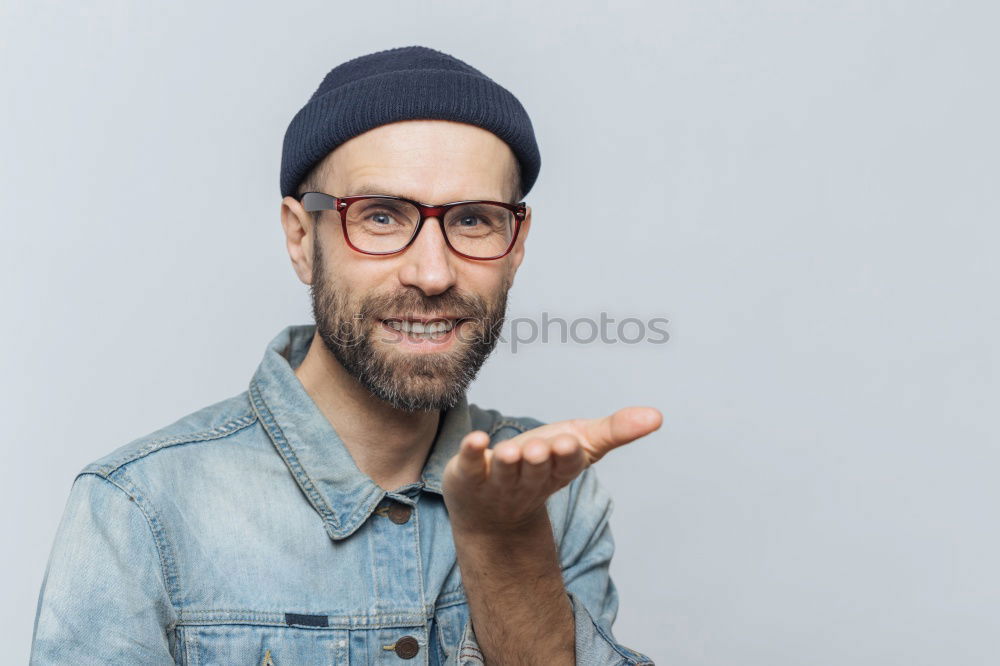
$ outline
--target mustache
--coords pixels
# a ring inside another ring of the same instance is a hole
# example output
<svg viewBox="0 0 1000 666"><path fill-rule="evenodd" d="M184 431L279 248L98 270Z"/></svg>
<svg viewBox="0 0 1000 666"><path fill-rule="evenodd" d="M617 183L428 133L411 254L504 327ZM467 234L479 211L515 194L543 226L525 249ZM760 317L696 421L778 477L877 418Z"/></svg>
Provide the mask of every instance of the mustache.
<svg viewBox="0 0 1000 666"><path fill-rule="evenodd" d="M429 297L419 290L414 289L395 294L387 294L371 296L362 302L357 317L381 319L402 314L428 317L438 314L447 313L463 319L483 319L489 314L489 306L482 298L451 290Z"/></svg>

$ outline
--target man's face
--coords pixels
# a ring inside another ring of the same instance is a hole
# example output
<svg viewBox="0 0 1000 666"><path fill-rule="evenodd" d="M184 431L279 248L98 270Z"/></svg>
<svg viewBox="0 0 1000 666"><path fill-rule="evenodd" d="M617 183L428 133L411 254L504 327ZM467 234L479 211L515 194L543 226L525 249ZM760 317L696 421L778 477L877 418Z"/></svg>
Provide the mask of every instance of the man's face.
<svg viewBox="0 0 1000 666"><path fill-rule="evenodd" d="M401 410L444 410L456 404L496 345L505 314L508 292L521 259L531 211L523 223L515 246L507 256L496 260L468 260L448 250L439 222L428 218L415 241L401 254L382 256L365 255L350 248L344 240L338 212L326 210L313 232L311 293L318 336L341 365L373 394ZM510 171L515 157L508 146L492 133L470 125L445 121L418 120L390 124L371 130L341 145L327 159L324 171L326 181L321 191L342 196L367 193L396 195L431 204L474 199L507 201ZM448 330L418 332L430 320Z"/></svg>

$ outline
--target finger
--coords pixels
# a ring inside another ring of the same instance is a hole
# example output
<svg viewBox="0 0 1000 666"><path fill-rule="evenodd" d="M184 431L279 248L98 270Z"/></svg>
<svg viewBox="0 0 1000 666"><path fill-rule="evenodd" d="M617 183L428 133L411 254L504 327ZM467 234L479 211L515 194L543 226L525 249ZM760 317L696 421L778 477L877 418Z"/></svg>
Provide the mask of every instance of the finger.
<svg viewBox="0 0 1000 666"><path fill-rule="evenodd" d="M520 482L522 486L538 487L547 483L551 477L552 459L551 450L552 440L545 438L534 438L525 443L522 450L522 458Z"/></svg>
<svg viewBox="0 0 1000 666"><path fill-rule="evenodd" d="M554 437L552 449L552 477L562 483L570 481L576 477L586 466L586 456L583 448L576 437L568 434L564 434Z"/></svg>
<svg viewBox="0 0 1000 666"><path fill-rule="evenodd" d="M479 430L468 433L461 442L458 457L458 469L463 476L472 480L481 481L485 479L488 473L484 451L488 448L489 436L484 431Z"/></svg>
<svg viewBox="0 0 1000 666"><path fill-rule="evenodd" d="M507 440L494 447L491 459L491 468L489 472L489 481L499 487L512 487L517 483L520 472L521 450L518 444Z"/></svg>
<svg viewBox="0 0 1000 666"><path fill-rule="evenodd" d="M628 407L619 410L606 417L598 419L583 419L580 424L593 448L592 454L597 457L590 462L595 462L610 450L633 441L658 429L662 424L663 416L657 409L649 407Z"/></svg>

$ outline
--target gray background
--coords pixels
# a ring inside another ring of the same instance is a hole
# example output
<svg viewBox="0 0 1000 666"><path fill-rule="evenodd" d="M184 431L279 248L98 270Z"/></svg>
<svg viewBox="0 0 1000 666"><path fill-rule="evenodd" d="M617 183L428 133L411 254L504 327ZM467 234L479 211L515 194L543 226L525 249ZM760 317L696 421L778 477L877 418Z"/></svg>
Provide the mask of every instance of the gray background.
<svg viewBox="0 0 1000 666"><path fill-rule="evenodd" d="M630 404L654 404L667 415L661 431L602 460L599 474L616 498L614 575L622 599L615 635L663 664L988 664L998 660L997 389L998 94L995 4L948 2L707 2L555 3L105 2L47 4L6 0L0 7L0 144L3 455L0 632L8 663L26 662L38 587L71 481L85 463L190 411L244 390L269 340L286 324L310 322L307 292L291 271L279 223L278 167L283 129L329 68L350 57L398 45L425 44L464 58L516 93L533 117L543 156L542 176L529 198L535 222L511 301L512 317L669 317L667 345L545 344L498 350L472 391L477 404L547 420L600 415Z"/></svg>

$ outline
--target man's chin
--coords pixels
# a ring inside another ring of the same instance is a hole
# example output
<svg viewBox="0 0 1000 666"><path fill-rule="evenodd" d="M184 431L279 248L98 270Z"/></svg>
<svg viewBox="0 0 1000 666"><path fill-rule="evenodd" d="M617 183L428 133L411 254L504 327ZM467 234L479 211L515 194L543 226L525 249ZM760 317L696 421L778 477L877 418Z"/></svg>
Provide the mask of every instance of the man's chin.
<svg viewBox="0 0 1000 666"><path fill-rule="evenodd" d="M387 382L385 377L375 385L369 385L369 390L375 395L398 409L409 411L418 411L448 409L458 403L464 393L464 388L450 378L446 380L436 376L428 376L417 373L401 373L394 376Z"/></svg>
<svg viewBox="0 0 1000 666"><path fill-rule="evenodd" d="M451 408L460 399L475 373L469 371L461 352L411 352L392 345L376 342L373 349L375 365L382 369L381 376L377 381L378 385L369 387L376 395L400 408L412 411Z"/></svg>
<svg viewBox="0 0 1000 666"><path fill-rule="evenodd" d="M462 374L461 355L453 352L412 352L395 348L381 350L377 344L372 351L379 367L389 369L399 383L408 382L419 382L443 387L453 378Z"/></svg>

